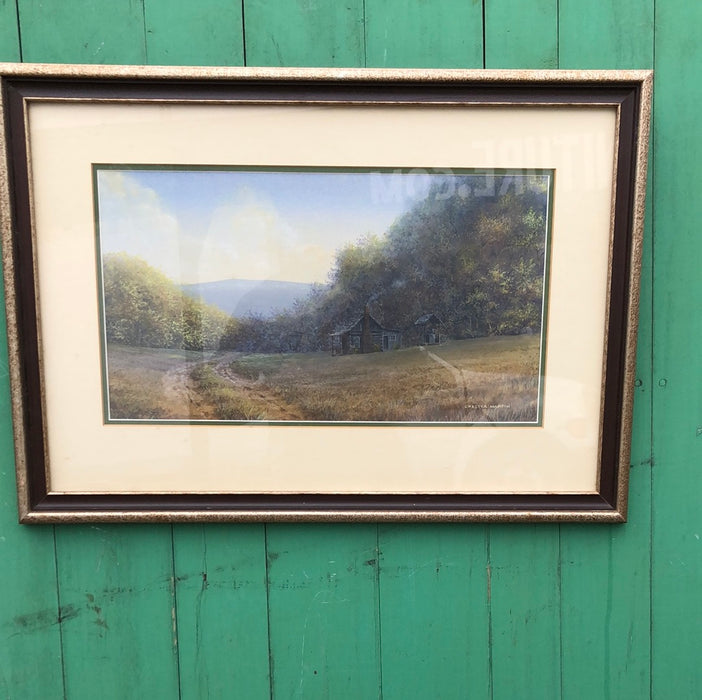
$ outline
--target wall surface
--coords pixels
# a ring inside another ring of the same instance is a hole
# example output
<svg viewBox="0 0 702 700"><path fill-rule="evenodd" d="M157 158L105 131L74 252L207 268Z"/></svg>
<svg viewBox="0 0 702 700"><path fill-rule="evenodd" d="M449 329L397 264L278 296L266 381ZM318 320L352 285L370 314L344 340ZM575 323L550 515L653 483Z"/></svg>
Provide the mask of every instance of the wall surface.
<svg viewBox="0 0 702 700"><path fill-rule="evenodd" d="M642 298L629 523L622 526L584 525L383 524L160 525L21 527L17 524L7 371L0 376L0 698L13 700L67 698L385 698L533 698L692 699L702 696L702 546L699 501L702 460L702 275L702 174L701 3L663 0L305 0L0 0L0 60L38 62L337 66L571 68L656 68L655 107ZM0 338L0 367L8 366L4 338Z"/></svg>

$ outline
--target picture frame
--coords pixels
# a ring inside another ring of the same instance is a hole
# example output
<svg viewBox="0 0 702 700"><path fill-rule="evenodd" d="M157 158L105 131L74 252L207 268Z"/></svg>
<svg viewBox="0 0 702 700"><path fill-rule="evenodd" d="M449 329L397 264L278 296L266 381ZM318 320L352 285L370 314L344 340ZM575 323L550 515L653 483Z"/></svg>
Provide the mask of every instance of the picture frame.
<svg viewBox="0 0 702 700"><path fill-rule="evenodd" d="M0 64L0 206L19 517L24 524L99 521L625 521L626 515L652 73L648 71L533 71L205 68ZM241 289L245 279L257 281L255 293Z"/></svg>

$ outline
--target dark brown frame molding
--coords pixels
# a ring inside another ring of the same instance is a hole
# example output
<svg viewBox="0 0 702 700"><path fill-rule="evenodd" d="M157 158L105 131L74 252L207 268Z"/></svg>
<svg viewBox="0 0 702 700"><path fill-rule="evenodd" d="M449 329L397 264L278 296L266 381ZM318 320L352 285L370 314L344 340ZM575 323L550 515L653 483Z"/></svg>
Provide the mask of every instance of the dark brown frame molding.
<svg viewBox="0 0 702 700"><path fill-rule="evenodd" d="M24 522L240 520L257 521L290 520L527 520L623 522L626 517L641 249L652 76L649 71L454 71L155 68L0 64L0 199L20 520ZM609 279L608 308L600 433L599 488L596 494L391 495L267 494L63 494L51 492L46 433L36 287L30 141L26 106L34 100L134 102L221 103L409 104L542 105L556 108L571 105L615 105L619 114Z"/></svg>

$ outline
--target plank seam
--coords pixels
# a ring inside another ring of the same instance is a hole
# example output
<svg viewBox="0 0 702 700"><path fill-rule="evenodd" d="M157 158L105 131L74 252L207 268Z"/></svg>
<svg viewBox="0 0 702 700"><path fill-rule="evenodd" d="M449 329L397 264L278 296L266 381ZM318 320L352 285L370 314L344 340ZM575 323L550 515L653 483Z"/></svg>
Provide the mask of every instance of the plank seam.
<svg viewBox="0 0 702 700"><path fill-rule="evenodd" d="M491 528L489 525L486 530L486 594L487 610L488 632L488 694L489 700L493 700L494 689L493 668L493 634L491 574L492 570L491 559Z"/></svg>
<svg viewBox="0 0 702 700"><path fill-rule="evenodd" d="M142 16L142 33L143 49L144 61L147 65L149 62L149 54L148 43L147 39L148 35L146 13L145 4L145 0L140 0Z"/></svg>
<svg viewBox="0 0 702 700"><path fill-rule="evenodd" d="M179 638L178 617L177 577L176 574L176 563L174 526L172 523L170 527L171 545L171 574L172 588L173 642L175 646L175 659L178 694L178 700L182 700L181 657Z"/></svg>
<svg viewBox="0 0 702 700"><path fill-rule="evenodd" d="M15 0L15 9L17 29L17 35L18 49L19 61L23 62L22 32L20 19L19 0Z"/></svg>
<svg viewBox="0 0 702 700"><path fill-rule="evenodd" d="M562 57L561 56L561 23L560 21L561 17L560 0L556 0L556 8L557 12L556 25L556 68L561 68Z"/></svg>
<svg viewBox="0 0 702 700"><path fill-rule="evenodd" d="M485 68L487 67L486 58L486 0L482 0L482 67Z"/></svg>
<svg viewBox="0 0 702 700"><path fill-rule="evenodd" d="M62 684L62 697L66 700L67 696L66 670L64 654L63 629L62 607L59 572L59 563L56 527L52 526L52 532L54 555L54 561L56 588L57 608L57 615L58 627L60 660Z"/></svg>
<svg viewBox="0 0 702 700"><path fill-rule="evenodd" d="M274 696L273 659L271 643L270 606L270 583L269 562L268 539L268 525L265 523L263 524L264 536L265 581L266 597L266 614L267 636L268 658L269 697L272 700Z"/></svg>
<svg viewBox="0 0 702 700"><path fill-rule="evenodd" d="M247 51L246 32L245 9L245 0L241 0L241 22L242 44L242 61L244 66L248 66L247 59Z"/></svg>
<svg viewBox="0 0 702 700"><path fill-rule="evenodd" d="M557 527L558 537L558 553L557 574L558 596L559 600L558 611L559 618L558 622L559 634L559 691L561 700L564 696L564 657L563 638L564 634L563 617L562 567L563 555L562 529L559 523ZM560 0L556 0L556 67L560 69Z"/></svg>
<svg viewBox="0 0 702 700"><path fill-rule="evenodd" d="M383 656L382 633L381 602L381 580L380 576L381 562L380 537L380 525L376 522L376 543L375 547L376 563L375 579L376 589L376 612L377 628L378 632L377 637L378 660L379 670L379 700L383 700Z"/></svg>
<svg viewBox="0 0 702 700"><path fill-rule="evenodd" d="M563 604L562 581L562 561L563 557L562 542L562 529L560 524L557 525L558 539L557 588L559 601L558 608L559 621L558 619L559 633L559 682L560 698L564 698L564 670L563 665L564 659L563 638L564 634L563 619Z"/></svg>
<svg viewBox="0 0 702 700"><path fill-rule="evenodd" d="M655 303L656 294L655 275L655 256L656 246L655 225L656 221L655 212L655 187L656 175L655 162L657 133L655 129L655 109L651 109L651 116L649 154L649 165L651 176L651 192L649 216L651 217L651 258L650 281L651 287L650 310L651 325L650 336L650 407L649 415L650 427L649 438L650 444L649 497L649 540L651 544L649 551L649 574L648 578L649 594L649 698L653 699L654 685L654 645L653 641L654 629L654 599L655 511L654 507L655 495L655 479L654 475L655 461L654 436L654 380L655 372L654 367L655 355L654 351L656 334ZM658 23L657 8L657 1L653 0L652 55L652 64L655 70L656 64L656 36Z"/></svg>
<svg viewBox="0 0 702 700"><path fill-rule="evenodd" d="M364 67L368 67L367 60L367 27L366 4L366 0L362 0L362 28L363 34L362 38L363 42L363 63Z"/></svg>

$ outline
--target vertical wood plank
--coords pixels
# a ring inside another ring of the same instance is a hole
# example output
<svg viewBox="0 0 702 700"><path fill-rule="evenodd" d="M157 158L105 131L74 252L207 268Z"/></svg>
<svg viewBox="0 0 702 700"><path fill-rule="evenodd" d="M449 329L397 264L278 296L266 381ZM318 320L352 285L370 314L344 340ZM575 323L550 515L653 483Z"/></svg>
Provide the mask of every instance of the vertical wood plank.
<svg viewBox="0 0 702 700"><path fill-rule="evenodd" d="M699 196L702 137L699 126L701 101L699 85L702 68L702 45L699 40L702 7L701 3L660 2L656 4L654 141L656 148L654 171L654 285L654 386L653 419L654 470L653 585L653 643L652 696L657 697L696 697L702 685L702 666L699 662L699 650L702 646L702 600L699 594L702 577L702 529L700 523L700 466L702 462L702 368L699 349L702 336L702 286L700 273L702 257L702 203Z"/></svg>
<svg viewBox="0 0 702 700"><path fill-rule="evenodd" d="M528 68L537 69L556 68L558 64L558 0L486 0L485 5L485 53L486 67L495 68Z"/></svg>
<svg viewBox="0 0 702 700"><path fill-rule="evenodd" d="M380 690L378 643L377 578L377 529L373 526L277 525L267 527L269 619L273 698L378 697ZM363 39L363 0L336 3L331 0L302 0L282 1L244 0L245 53L247 65L363 66L365 62Z"/></svg>
<svg viewBox="0 0 702 700"><path fill-rule="evenodd" d="M18 525L15 472L5 328L4 321L0 326L0 698L33 697L50 699L63 697L59 623L61 618L71 617L75 611L69 607L59 608L56 587L56 565L54 548L53 527L31 527ZM0 308L5 306L0 283Z"/></svg>
<svg viewBox="0 0 702 700"><path fill-rule="evenodd" d="M560 532L558 526L549 524L531 525L521 523L516 525L493 525L488 528L489 606L490 612L490 658L492 698L496 700L518 697L559 697L561 688L560 649ZM501 67L537 67L533 61L553 61L558 39L552 16L542 23L536 21L535 9L542 6L534 3L506 3L501 0L485 0L485 44L486 68ZM503 35L503 28L521 33L528 30L542 46L539 50L521 39L513 42Z"/></svg>
<svg viewBox="0 0 702 700"><path fill-rule="evenodd" d="M56 578L53 542L53 528L30 528L18 525L15 501L14 472L11 456L11 438L7 434L7 428L3 426L0 444L7 449L0 465L0 557L2 563L0 570L0 698L33 697L50 699L63 697L61 649L59 627L60 620L76 613L70 606L59 607L56 589ZM0 418L7 418L5 399L0 410Z"/></svg>
<svg viewBox="0 0 702 700"><path fill-rule="evenodd" d="M626 526L582 527L562 527L562 663L564 700L577 700L584 697L619 698L648 698L650 679L650 604L649 583L650 549L642 543L647 542L650 534L648 506L650 499L650 479L632 479L631 498L632 504L630 521Z"/></svg>
<svg viewBox="0 0 702 700"><path fill-rule="evenodd" d="M263 525L204 525L182 524L173 527L174 566L176 586L175 594L180 692L182 698L215 698L236 697L256 699L269 697L270 683L266 581L265 537ZM145 7L146 31L146 52L149 63L230 65L243 63L242 4L225 0L208 0L198 3L146 0Z"/></svg>
<svg viewBox="0 0 702 700"><path fill-rule="evenodd" d="M6 328L4 321L0 325L0 692L0 698L31 697L54 699L63 698L62 664L59 623L61 618L74 614L69 608L60 609L56 587L56 565L53 527L28 527L18 525L17 502L8 363ZM0 60L20 60L20 50L15 1L0 0ZM0 308L4 308L4 289L0 280ZM0 178L0 190L8 184Z"/></svg>
<svg viewBox="0 0 702 700"><path fill-rule="evenodd" d="M499 700L516 698L558 698L561 691L560 644L560 578L559 529L556 525L520 523L516 525L494 525L490 527L489 542L491 646L492 698Z"/></svg>
<svg viewBox="0 0 702 700"><path fill-rule="evenodd" d="M650 216L646 226L642 278L634 425L632 440L629 521L626 525L609 527L565 525L561 527L563 621L562 630L564 698L597 697L648 697L650 681L650 609L651 445L652 357L652 231ZM619 3L599 2L586 6L573 0L560 0L560 46L561 68L647 68L653 65L653 0L629 0Z"/></svg>
<svg viewBox="0 0 702 700"><path fill-rule="evenodd" d="M490 683L488 658L489 634L485 528L481 526L404 524L380 526L380 615L383 699L387 700L413 698L485 698Z"/></svg>
<svg viewBox="0 0 702 700"><path fill-rule="evenodd" d="M363 66L365 61L364 51L363 0L348 0L342 3L331 0L244 0L244 13L246 64L252 66L327 66L334 67Z"/></svg>
<svg viewBox="0 0 702 700"><path fill-rule="evenodd" d="M72 613L63 616L61 624L65 687L68 697L94 697L117 698L156 695L176 696L178 692L177 661L175 650L172 540L170 526L57 527L56 543L59 601L62 609ZM24 0L19 5L24 58L33 61L142 63L145 57L142 2L123 0L113 3L75 2L50 4Z"/></svg>
<svg viewBox="0 0 702 700"><path fill-rule="evenodd" d="M489 685L486 537L484 527L459 525L404 525L379 525L378 537L381 562L379 576L382 676L382 689L384 700L416 697L484 697ZM366 0L366 35L368 66L428 67L483 67L482 3L447 0L430 3L409 2L405 0Z"/></svg>
<svg viewBox="0 0 702 700"><path fill-rule="evenodd" d="M71 612L61 623L64 658L66 695L71 698L92 698L98 695L105 700L144 697L178 697L178 687L172 546L170 526L97 525L93 526L64 526L57 528L58 586L61 608Z"/></svg>
<svg viewBox="0 0 702 700"><path fill-rule="evenodd" d="M18 0L23 56L23 60L29 62L72 63L112 63L139 64L145 62L144 35L144 20L142 0L72 0L64 2L35 0Z"/></svg>
<svg viewBox="0 0 702 700"><path fill-rule="evenodd" d="M409 0L366 0L366 43L367 65L371 67L432 67L455 68L482 67L483 44L482 39L482 8L480 2L465 2L461 0L436 0L432 3Z"/></svg>
<svg viewBox="0 0 702 700"><path fill-rule="evenodd" d="M373 525L348 525L302 524L293 526L269 525L267 542L270 644L271 662L273 670L273 697L281 700L325 698L380 698L380 675L377 585L377 528Z"/></svg>
<svg viewBox="0 0 702 700"><path fill-rule="evenodd" d="M254 700L269 697L270 675L268 652L268 625L264 528L259 525L182 525L174 528L178 645L181 697L186 698L215 698L238 697Z"/></svg>
<svg viewBox="0 0 702 700"><path fill-rule="evenodd" d="M598 0L593 3L584 3L577 0L559 0L560 35L559 58L561 68L621 68L650 68L654 21L652 0L620 0L613 2Z"/></svg>
<svg viewBox="0 0 702 700"><path fill-rule="evenodd" d="M148 64L157 65L243 65L242 11L240 3L229 0L199 0L195 3L188 0L145 0L146 52Z"/></svg>
<svg viewBox="0 0 702 700"><path fill-rule="evenodd" d="M21 60L21 50L19 40L19 33L16 0L0 0L0 61L17 61Z"/></svg>

